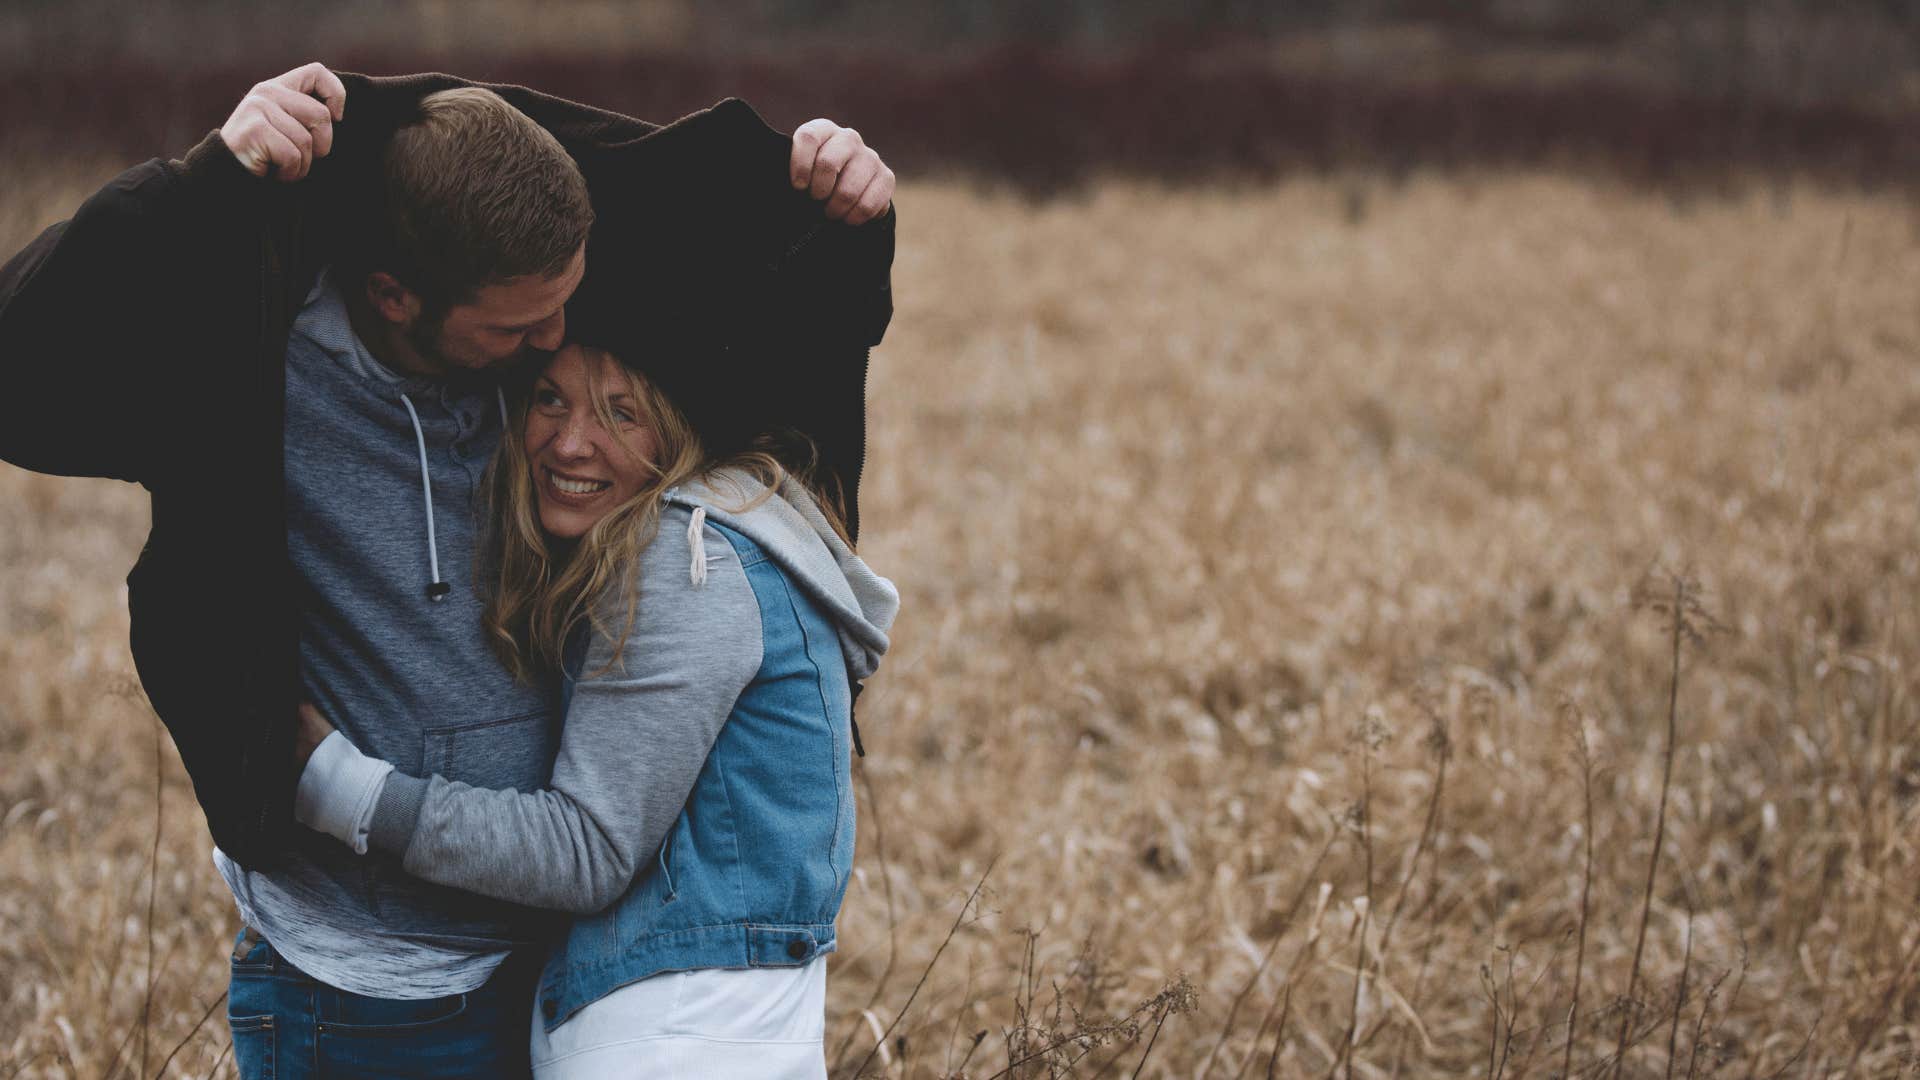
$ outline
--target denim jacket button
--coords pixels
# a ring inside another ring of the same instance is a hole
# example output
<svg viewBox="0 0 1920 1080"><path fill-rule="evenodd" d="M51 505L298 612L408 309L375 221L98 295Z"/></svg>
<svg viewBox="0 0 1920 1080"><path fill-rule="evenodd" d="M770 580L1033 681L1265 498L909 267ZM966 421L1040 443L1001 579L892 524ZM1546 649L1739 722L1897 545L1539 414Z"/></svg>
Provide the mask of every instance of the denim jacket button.
<svg viewBox="0 0 1920 1080"><path fill-rule="evenodd" d="M556 1017L558 1010L558 1003L554 1000L550 998L543 1000L541 1006L542 1012L545 1018L550 1020Z"/></svg>
<svg viewBox="0 0 1920 1080"><path fill-rule="evenodd" d="M806 941L796 939L790 942L786 951L793 960L800 960L805 958L809 950Z"/></svg>

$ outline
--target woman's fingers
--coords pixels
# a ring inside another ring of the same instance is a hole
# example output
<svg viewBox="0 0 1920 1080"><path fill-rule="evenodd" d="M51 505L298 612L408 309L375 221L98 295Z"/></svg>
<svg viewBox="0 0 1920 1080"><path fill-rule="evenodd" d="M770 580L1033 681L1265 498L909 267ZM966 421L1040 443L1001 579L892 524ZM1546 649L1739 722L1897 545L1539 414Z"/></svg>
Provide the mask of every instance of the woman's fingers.
<svg viewBox="0 0 1920 1080"><path fill-rule="evenodd" d="M312 703L302 703L297 710L297 722L294 741L295 762L304 769L306 763L316 749L335 729Z"/></svg>
<svg viewBox="0 0 1920 1080"><path fill-rule="evenodd" d="M333 731L332 726L312 703L303 703L299 706L298 714L301 727L303 731L318 733L322 735L329 734Z"/></svg>

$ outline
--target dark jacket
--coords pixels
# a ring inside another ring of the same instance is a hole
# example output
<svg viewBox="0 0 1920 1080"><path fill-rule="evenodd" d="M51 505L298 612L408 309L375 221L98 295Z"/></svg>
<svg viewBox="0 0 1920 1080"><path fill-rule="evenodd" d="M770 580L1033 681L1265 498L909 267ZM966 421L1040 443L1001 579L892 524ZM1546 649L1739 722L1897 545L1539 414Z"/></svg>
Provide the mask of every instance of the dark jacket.
<svg viewBox="0 0 1920 1080"><path fill-rule="evenodd" d="M0 458L34 471L137 481L151 492L152 529L128 580L132 653L148 697L177 744L217 845L248 868L270 865L292 816L292 730L298 699L297 586L286 553L282 468L285 348L293 316L342 237L367 217L382 146L425 94L469 83L443 74L380 79L342 73L349 94L332 150L301 183L283 184L251 177L213 132L178 161L150 160L121 174L0 267ZM664 128L517 87L490 86L560 139L586 176L598 216L589 244L589 322L613 345L620 327L653 326L689 359L662 380L698 413L705 385L762 380L779 390L750 422L794 426L814 436L825 468L853 497L865 457L863 389L868 347L878 342L891 315L892 215L858 228L826 223L820 206L786 181L789 141L733 99Z"/></svg>

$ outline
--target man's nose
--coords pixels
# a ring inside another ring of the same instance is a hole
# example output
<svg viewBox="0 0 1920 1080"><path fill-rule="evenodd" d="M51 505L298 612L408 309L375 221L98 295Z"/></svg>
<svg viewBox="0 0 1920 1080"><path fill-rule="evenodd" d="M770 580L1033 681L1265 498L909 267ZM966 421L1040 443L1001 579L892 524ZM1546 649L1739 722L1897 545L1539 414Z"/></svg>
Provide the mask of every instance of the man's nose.
<svg viewBox="0 0 1920 1080"><path fill-rule="evenodd" d="M533 348L546 352L553 352L558 350L563 342L565 329L565 309L561 309L529 331L527 341Z"/></svg>

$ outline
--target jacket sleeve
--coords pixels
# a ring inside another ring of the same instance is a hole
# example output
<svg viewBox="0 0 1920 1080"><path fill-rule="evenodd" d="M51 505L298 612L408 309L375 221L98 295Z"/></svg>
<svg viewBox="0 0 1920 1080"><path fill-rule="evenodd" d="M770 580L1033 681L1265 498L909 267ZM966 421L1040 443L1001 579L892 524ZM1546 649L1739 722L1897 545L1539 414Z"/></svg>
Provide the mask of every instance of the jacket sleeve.
<svg viewBox="0 0 1920 1080"><path fill-rule="evenodd" d="M87 199L70 219L50 226L0 267L0 426L0 459L37 472L146 481L162 456L154 452L166 425L182 419L165 415L167 364L192 344L194 253L209 249L192 243L222 202L207 195L252 180L212 134L182 161L152 160L124 171Z"/></svg>
<svg viewBox="0 0 1920 1080"><path fill-rule="evenodd" d="M866 394L871 348L881 343L892 316L891 268L895 251L897 212L891 207L880 217L859 226L820 221L778 275L786 280L781 301L786 313L776 315L769 325L807 328L797 344L797 354L771 374L773 384L782 382L783 424L809 434L817 451L816 477L845 496L840 509L850 536L857 539L860 525L856 497L866 458ZM823 213L816 202L810 208L817 221Z"/></svg>
<svg viewBox="0 0 1920 1080"><path fill-rule="evenodd" d="M783 273L793 281L793 303L818 315L809 325L838 328L828 344L843 347L865 348L880 345L892 317L891 268L895 252L897 212L891 205L881 216L857 227L822 220L793 254ZM815 217L821 216L820 203L811 204Z"/></svg>
<svg viewBox="0 0 1920 1080"><path fill-rule="evenodd" d="M618 666L607 642L596 633L564 723L561 745L549 787L531 792L483 789L437 776L425 779L388 772L365 835L370 846L400 855L407 872L436 883L522 904L579 913L601 910L624 894L679 817L726 718L762 663L759 607L732 546L710 526L701 534L709 577L697 587L689 581L688 510L672 506L641 563L641 600ZM339 815L302 811L302 821L319 827L329 815L341 825L324 831L353 844L350 811ZM364 786L352 780L326 798L346 801L365 800Z"/></svg>

